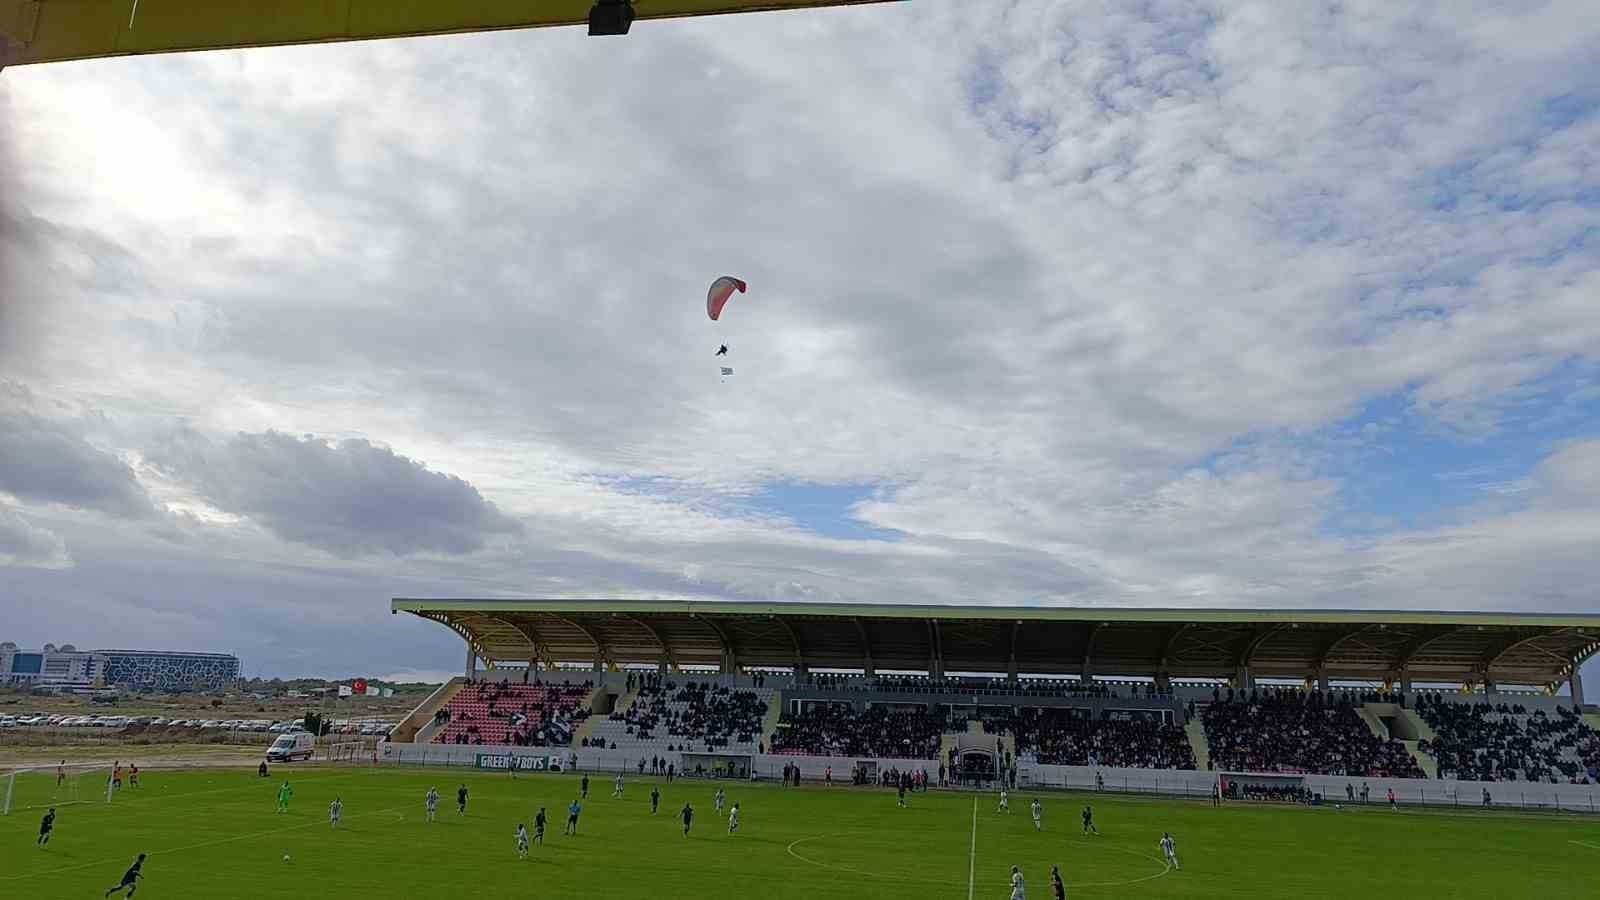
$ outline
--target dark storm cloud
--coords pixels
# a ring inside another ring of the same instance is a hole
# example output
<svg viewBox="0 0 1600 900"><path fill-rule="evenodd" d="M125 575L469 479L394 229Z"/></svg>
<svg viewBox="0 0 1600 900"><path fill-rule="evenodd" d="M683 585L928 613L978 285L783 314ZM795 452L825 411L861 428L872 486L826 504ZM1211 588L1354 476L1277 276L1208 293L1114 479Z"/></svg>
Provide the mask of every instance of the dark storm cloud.
<svg viewBox="0 0 1600 900"><path fill-rule="evenodd" d="M492 536L517 533L521 527L461 478L428 470L426 465L361 439L332 442L309 436L299 438L275 432L240 434L220 443L184 430L151 453L151 461L176 480L190 484L217 509L253 519L285 539L320 548L345 558L382 551L399 556L424 553L467 554L481 549Z"/></svg>
<svg viewBox="0 0 1600 900"><path fill-rule="evenodd" d="M137 517L153 514L156 509L130 466L119 457L94 446L68 424L50 420L30 412L5 406L24 395L0 381L0 491L28 503L56 504L105 512L120 517Z"/></svg>

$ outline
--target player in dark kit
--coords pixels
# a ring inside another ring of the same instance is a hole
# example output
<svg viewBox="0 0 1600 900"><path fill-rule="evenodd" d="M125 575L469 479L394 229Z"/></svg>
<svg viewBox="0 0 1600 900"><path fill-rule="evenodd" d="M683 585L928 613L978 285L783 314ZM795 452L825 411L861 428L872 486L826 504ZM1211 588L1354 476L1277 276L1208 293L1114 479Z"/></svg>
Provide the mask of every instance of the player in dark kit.
<svg viewBox="0 0 1600 900"><path fill-rule="evenodd" d="M686 837L688 836L691 828L694 811L691 804L686 803L680 813L683 824L683 832Z"/></svg>
<svg viewBox="0 0 1600 900"><path fill-rule="evenodd" d="M542 846L546 826L547 818L545 808L541 807L538 811L535 818L535 831L534 840L535 844Z"/></svg>
<svg viewBox="0 0 1600 900"><path fill-rule="evenodd" d="M458 814L464 814L468 799L468 788L463 784L458 787L457 797L458 807Z"/></svg>
<svg viewBox="0 0 1600 900"><path fill-rule="evenodd" d="M660 793L658 787L653 786L650 794L651 810L651 814L655 815L658 810L660 798Z"/></svg>
<svg viewBox="0 0 1600 900"><path fill-rule="evenodd" d="M1064 884L1058 866L1051 866L1050 879L1054 900L1065 900L1066 897Z"/></svg>
<svg viewBox="0 0 1600 900"><path fill-rule="evenodd" d="M1093 817L1092 808L1086 804L1082 812L1083 832L1085 834L1093 833L1098 835L1098 830L1093 822Z"/></svg>
<svg viewBox="0 0 1600 900"><path fill-rule="evenodd" d="M56 811L54 807L50 807L40 823L40 830L37 845L43 847L47 845L52 833L56 816Z"/></svg>
<svg viewBox="0 0 1600 900"><path fill-rule="evenodd" d="M105 892L104 896L108 897L115 893L127 890L125 897L132 898L137 890L137 882L142 876L142 865L146 857L142 852L123 876L118 886L112 887Z"/></svg>
<svg viewBox="0 0 1600 900"><path fill-rule="evenodd" d="M581 793L580 799L586 800L589 790L590 779L586 773L582 778L580 783Z"/></svg>

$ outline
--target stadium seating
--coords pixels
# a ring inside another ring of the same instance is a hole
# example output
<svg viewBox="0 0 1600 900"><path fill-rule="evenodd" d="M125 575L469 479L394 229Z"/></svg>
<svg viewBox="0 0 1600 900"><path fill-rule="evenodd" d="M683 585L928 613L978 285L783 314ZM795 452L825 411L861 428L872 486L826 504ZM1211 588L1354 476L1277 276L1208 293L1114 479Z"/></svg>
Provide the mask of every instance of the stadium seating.
<svg viewBox="0 0 1600 900"><path fill-rule="evenodd" d="M1192 770L1196 768L1193 751L1183 727L1154 720L1125 721L1089 718L1073 715L1068 710L1024 709L1007 723L990 723L987 727L999 727L1012 733L1019 758L1044 764Z"/></svg>
<svg viewBox="0 0 1600 900"><path fill-rule="evenodd" d="M1269 690L1206 706L1201 713L1213 768L1227 771L1284 772L1371 777L1426 777L1402 743L1376 737L1347 698L1283 689Z"/></svg>
<svg viewBox="0 0 1600 900"><path fill-rule="evenodd" d="M641 687L632 706L594 724L590 745L642 754L675 751L756 753L760 742L757 738L773 692L772 688L736 689L710 681L690 681L679 683L670 680Z"/></svg>
<svg viewBox="0 0 1600 900"><path fill-rule="evenodd" d="M787 755L833 756L864 756L898 759L932 759L938 757L940 740L947 724L942 717L925 712L891 712L881 707L870 707L863 711L855 711L849 704L820 704L801 714L784 713L771 739L773 753Z"/></svg>
<svg viewBox="0 0 1600 900"><path fill-rule="evenodd" d="M1600 766L1600 738L1577 714L1565 707L1557 707L1553 715L1514 703L1454 702L1434 695L1417 698L1416 710L1437 735L1437 739L1420 741L1419 748L1437 760L1440 777L1481 781L1595 782Z"/></svg>
<svg viewBox="0 0 1600 900"><path fill-rule="evenodd" d="M457 693L438 717L444 725L433 738L433 743L504 744L536 746L568 746L571 742L572 734L589 712L580 706L592 690L591 684L519 684L502 682L468 684Z"/></svg>

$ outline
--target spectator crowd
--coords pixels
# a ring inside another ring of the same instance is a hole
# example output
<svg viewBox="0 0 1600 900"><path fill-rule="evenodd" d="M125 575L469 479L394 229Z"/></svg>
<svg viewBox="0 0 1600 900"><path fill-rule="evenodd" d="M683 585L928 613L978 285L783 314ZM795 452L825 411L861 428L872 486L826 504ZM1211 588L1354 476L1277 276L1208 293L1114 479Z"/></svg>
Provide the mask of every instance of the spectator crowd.
<svg viewBox="0 0 1600 900"><path fill-rule="evenodd" d="M844 703L819 704L799 714L784 713L770 742L773 754L836 756L865 756L901 759L936 759L945 723L942 717L923 711L890 711L882 707L872 707L859 711Z"/></svg>
<svg viewBox="0 0 1600 900"><path fill-rule="evenodd" d="M1264 772L1288 772L1376 777L1426 777L1402 743L1377 737L1360 716L1349 695L1271 688L1237 695L1205 707L1201 716L1210 750L1210 766L1215 769Z"/></svg>
<svg viewBox="0 0 1600 900"><path fill-rule="evenodd" d="M506 682L473 682L463 686L434 717L439 729L432 740L437 743L470 744L508 744L522 746L569 746L574 732L590 713L581 703L592 691L592 684L518 684Z"/></svg>
<svg viewBox="0 0 1600 900"><path fill-rule="evenodd" d="M1460 780L1595 783L1600 765L1600 738L1571 708L1557 707L1553 716L1540 709L1530 713L1521 703L1452 702L1438 696L1418 696L1415 709L1436 734L1436 739L1419 741L1419 749L1436 759L1440 777Z"/></svg>
<svg viewBox="0 0 1600 900"><path fill-rule="evenodd" d="M1182 725L1164 723L1157 717L1136 718L1129 720L1093 719L1061 709L1023 709L1002 727L1013 734L1018 755L1042 764L1194 770L1196 766L1192 749Z"/></svg>
<svg viewBox="0 0 1600 900"><path fill-rule="evenodd" d="M684 744L670 746L668 750L688 750L691 740L695 750L712 751L725 748L736 742L747 744L754 741L768 707L754 691L735 689L708 682L686 682L682 685L653 675L642 677L635 701L624 712L613 712L609 719L626 723L625 733L643 740L664 736L686 739Z"/></svg>

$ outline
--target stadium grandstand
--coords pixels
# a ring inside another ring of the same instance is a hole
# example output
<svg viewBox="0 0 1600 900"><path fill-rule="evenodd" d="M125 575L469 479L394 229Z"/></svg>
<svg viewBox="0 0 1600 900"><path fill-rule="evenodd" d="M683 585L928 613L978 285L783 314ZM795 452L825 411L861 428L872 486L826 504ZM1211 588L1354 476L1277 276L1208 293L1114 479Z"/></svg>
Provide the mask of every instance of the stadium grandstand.
<svg viewBox="0 0 1600 900"><path fill-rule="evenodd" d="M472 745L451 760L470 766L488 747L557 746L548 764L615 769L869 779L886 771L927 771L930 779L1044 786L1129 786L1298 798L1319 792L1355 794L1355 779L1371 780L1421 799L1441 779L1457 784L1506 781L1587 786L1600 777L1600 718L1584 707L1580 665L1600 649L1600 616L1390 611L1041 608L595 600L395 599L390 610L436 621L464 639L464 674L439 690L398 728L386 752L400 760Z"/></svg>

